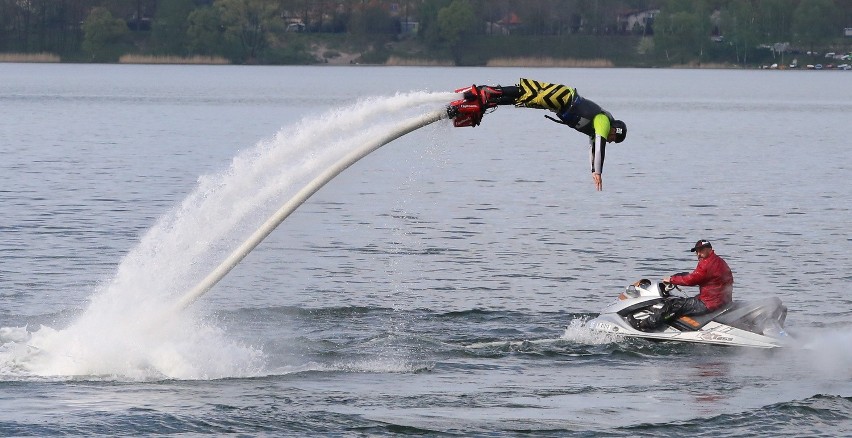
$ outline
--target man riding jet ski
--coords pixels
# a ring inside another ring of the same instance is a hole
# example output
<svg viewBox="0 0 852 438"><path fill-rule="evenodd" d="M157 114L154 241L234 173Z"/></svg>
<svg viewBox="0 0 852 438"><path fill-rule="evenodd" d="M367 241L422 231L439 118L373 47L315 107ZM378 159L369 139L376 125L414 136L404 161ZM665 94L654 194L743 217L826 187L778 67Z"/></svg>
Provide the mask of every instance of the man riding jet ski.
<svg viewBox="0 0 852 438"><path fill-rule="evenodd" d="M658 326L665 320L673 319L681 316L698 315L709 313L726 306L732 302L734 280L732 272L726 262L714 252L712 245L709 241L701 239L689 250L697 255L698 264L692 273L675 275L665 278L663 282L675 285L692 286L699 286L699 292L697 296L687 298L679 297L670 297L664 300L662 307L645 318L640 320L629 316L628 320L634 328L644 331L650 331Z"/></svg>
<svg viewBox="0 0 852 438"><path fill-rule="evenodd" d="M587 322L586 327L597 332L662 341L673 341L762 348L772 348L786 345L790 339L784 329L787 309L777 297L750 302L734 301L708 313L692 316L682 316L666 320L661 324L647 331L640 330L632 326L628 319L642 320L653 314L661 312L665 301L676 286L671 283L653 283L647 279L641 279L624 290L613 303L603 309L599 316Z"/></svg>
<svg viewBox="0 0 852 438"><path fill-rule="evenodd" d="M786 315L786 309L777 298L751 303L733 302L733 274L725 261L714 252L710 242L702 238L689 251L696 253L698 264L693 272L673 275L654 286L649 280L644 279L628 287L624 293L597 318L590 322L589 327L597 330L653 339L665 339L749 346L769 347L777 346L778 340L786 337L783 326ZM671 296L670 291L679 286L700 286L699 294L689 298Z"/></svg>

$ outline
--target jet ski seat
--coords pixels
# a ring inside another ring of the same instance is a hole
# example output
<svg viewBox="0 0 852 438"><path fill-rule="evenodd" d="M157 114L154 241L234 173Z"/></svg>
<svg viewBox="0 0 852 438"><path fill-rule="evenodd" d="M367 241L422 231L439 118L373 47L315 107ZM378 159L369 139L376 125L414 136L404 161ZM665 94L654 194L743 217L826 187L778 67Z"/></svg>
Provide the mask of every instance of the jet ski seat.
<svg viewBox="0 0 852 438"><path fill-rule="evenodd" d="M694 331L698 330L705 325L736 306L736 302L733 303L709 313L698 315L682 316L668 324L682 331Z"/></svg>

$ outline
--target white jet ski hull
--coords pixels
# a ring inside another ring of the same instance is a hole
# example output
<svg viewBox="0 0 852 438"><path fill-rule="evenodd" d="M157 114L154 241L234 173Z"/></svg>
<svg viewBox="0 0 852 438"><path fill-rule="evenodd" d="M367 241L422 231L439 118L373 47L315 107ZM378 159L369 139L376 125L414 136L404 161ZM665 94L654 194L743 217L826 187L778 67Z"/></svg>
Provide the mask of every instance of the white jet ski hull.
<svg viewBox="0 0 852 438"><path fill-rule="evenodd" d="M661 331L645 332L637 330L627 324L624 319L616 315L602 315L587 322L585 326L594 331L622 336L662 341L688 342L693 343L761 348L776 348L784 345L782 338L776 338L758 334L711 321L700 330L686 332L667 326Z"/></svg>
<svg viewBox="0 0 852 438"><path fill-rule="evenodd" d="M659 341L671 341L758 348L774 348L786 345L790 340L783 327L786 316L786 309L778 298L771 298L750 302L736 301L726 307L705 315L690 317L683 317L666 323L654 330L642 331L631 326L627 319L628 315L638 320L646 317L668 297L673 286L662 283L653 283L645 278L631 285L613 302L602 311L599 316L587 322L586 327L596 332Z"/></svg>

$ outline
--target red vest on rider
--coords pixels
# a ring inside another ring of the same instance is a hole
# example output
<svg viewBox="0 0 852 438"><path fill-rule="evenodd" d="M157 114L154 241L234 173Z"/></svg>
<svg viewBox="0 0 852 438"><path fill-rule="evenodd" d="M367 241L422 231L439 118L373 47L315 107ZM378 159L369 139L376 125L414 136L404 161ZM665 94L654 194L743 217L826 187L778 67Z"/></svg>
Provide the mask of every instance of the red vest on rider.
<svg viewBox="0 0 852 438"><path fill-rule="evenodd" d="M712 251L709 256L700 261L693 272L684 276L671 276L671 283L684 286L699 286L700 290L698 297L705 305L709 311L713 311L732 302L733 280L733 274L725 261Z"/></svg>

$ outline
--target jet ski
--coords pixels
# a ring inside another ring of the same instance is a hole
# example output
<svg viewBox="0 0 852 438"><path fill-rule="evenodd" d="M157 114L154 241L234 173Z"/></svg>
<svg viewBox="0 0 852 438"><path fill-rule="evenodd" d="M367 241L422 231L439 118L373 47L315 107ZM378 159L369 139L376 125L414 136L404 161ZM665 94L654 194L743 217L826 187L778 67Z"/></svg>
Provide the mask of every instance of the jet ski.
<svg viewBox="0 0 852 438"><path fill-rule="evenodd" d="M784 346L791 340L784 328L787 310L779 298L774 297L753 301L735 301L729 305L706 314L694 316L685 316L670 320L651 331L641 331L633 327L628 320L628 315L637 320L644 319L655 310L662 307L664 301L677 286L670 283L654 283L647 279L642 279L629 286L595 318L587 322L586 326L593 331L658 341L674 341L745 347L772 348Z"/></svg>

